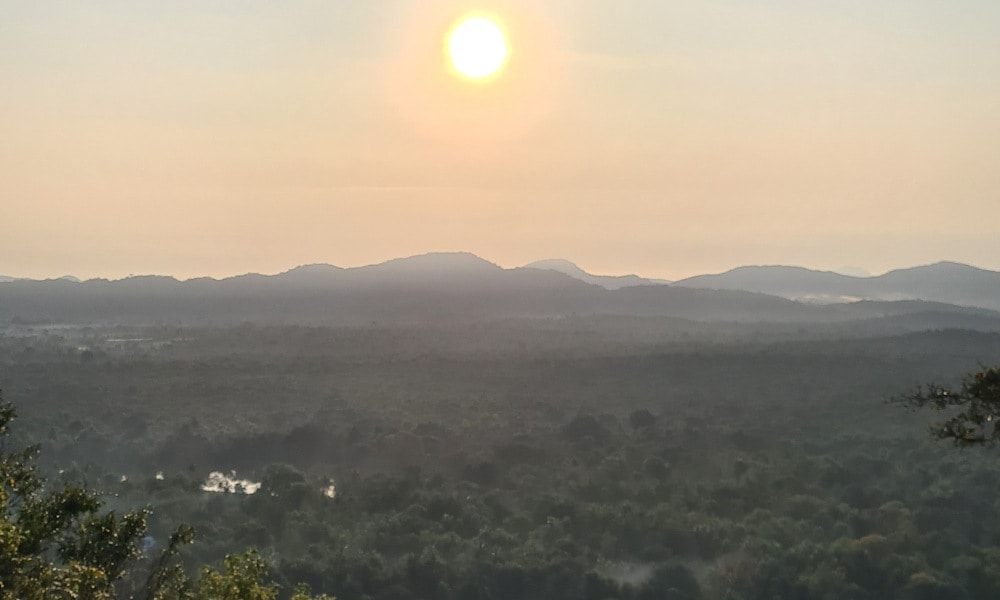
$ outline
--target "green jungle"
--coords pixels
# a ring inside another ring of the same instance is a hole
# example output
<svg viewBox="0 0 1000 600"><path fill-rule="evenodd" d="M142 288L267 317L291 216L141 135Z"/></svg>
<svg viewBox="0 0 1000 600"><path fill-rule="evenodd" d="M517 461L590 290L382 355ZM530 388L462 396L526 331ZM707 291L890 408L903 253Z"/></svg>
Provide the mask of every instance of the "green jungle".
<svg viewBox="0 0 1000 600"><path fill-rule="evenodd" d="M596 316L432 324L167 326L11 325L0 338L0 386L19 416L3 428L4 519L0 534L0 580L27 598L309 598L311 593L344 599L661 599L972 599L1000 597L1000 456L986 444L940 441L939 414L910 410L924 383L953 387L1000 356L1000 333L955 329L884 333L805 325L675 322L668 319ZM38 455L18 451L38 443ZM950 416L960 405L938 406Z"/></svg>

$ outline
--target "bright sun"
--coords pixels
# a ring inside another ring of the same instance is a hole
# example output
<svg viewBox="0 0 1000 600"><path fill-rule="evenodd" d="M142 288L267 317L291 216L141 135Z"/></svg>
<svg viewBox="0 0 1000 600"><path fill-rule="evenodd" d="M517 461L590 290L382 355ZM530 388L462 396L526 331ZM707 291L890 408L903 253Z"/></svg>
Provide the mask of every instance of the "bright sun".
<svg viewBox="0 0 1000 600"><path fill-rule="evenodd" d="M453 28L448 37L447 48L452 66L459 74L472 79L483 79L497 73L505 63L508 53L507 43L499 26L492 20L482 17L470 17L461 21Z"/></svg>

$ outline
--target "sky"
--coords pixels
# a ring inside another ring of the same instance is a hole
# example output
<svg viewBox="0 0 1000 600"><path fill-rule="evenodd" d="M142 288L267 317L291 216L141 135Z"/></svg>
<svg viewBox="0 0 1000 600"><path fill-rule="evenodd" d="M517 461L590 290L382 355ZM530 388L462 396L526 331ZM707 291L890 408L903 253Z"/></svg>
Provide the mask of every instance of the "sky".
<svg viewBox="0 0 1000 600"><path fill-rule="evenodd" d="M713 0L504 0L476 3L447 0L328 0L0 1L0 276L110 278L152 273L187 277L279 272L309 262L354 266L433 251L469 251L508 268L543 258L566 258L595 273L630 273L673 279L750 264L789 264L825 269L855 266L874 272L950 259L1000 271L1000 4L992 0L764 0L757 2ZM490 14L507 34L510 53L505 69L488 83L468 82L449 72L443 38L460 16Z"/></svg>

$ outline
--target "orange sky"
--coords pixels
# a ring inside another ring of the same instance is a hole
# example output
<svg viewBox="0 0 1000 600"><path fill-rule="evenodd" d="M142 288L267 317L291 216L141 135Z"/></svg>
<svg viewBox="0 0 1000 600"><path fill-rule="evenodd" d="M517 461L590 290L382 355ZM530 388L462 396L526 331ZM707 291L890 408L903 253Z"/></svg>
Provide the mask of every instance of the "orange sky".
<svg viewBox="0 0 1000 600"><path fill-rule="evenodd" d="M0 33L0 275L39 277L164 273L181 277L279 271L313 261L352 266L428 251L466 250L508 267L551 256L568 258L593 271L675 278L747 264L791 264L830 269L854 264L875 271L948 259L1000 270L1000 35L1000 5L983 0L850 2L701 2L573 0L470 3L433 0L271 3L263 0L153 3L106 0L83 4L40 0L5 7ZM471 85L448 74L441 39L455 18L476 8L496 14L509 32L512 55L503 75L488 85Z"/></svg>

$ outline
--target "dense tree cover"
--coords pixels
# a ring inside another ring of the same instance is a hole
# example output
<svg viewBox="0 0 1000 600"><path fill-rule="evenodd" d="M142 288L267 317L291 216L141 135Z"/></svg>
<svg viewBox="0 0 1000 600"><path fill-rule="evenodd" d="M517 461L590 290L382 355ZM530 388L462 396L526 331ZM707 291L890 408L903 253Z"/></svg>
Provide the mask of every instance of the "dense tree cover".
<svg viewBox="0 0 1000 600"><path fill-rule="evenodd" d="M451 330L252 328L171 331L160 346L157 330L103 333L93 328L84 342L62 333L0 341L1 376L25 398L26 431L54 448L53 482L98 482L115 506L152 506L148 535L165 545L175 523L192 523L200 538L179 555L188 574L253 545L286 598L297 581L341 598L568 598L835 599L1000 598L1000 524L991 518L1000 497L1000 465L988 457L936 447L920 434L921 417L886 406L881 399L926 378L947 379L979 360L1000 354L1000 335L953 331L860 339L828 339L814 331L735 332L730 338L716 330L655 338L633 323L608 333L583 321L578 337L568 330L552 335L512 334L489 346L490 327L472 328L464 337ZM210 471L232 471L262 486L253 494L210 493L200 489ZM111 336L154 340L121 347Z"/></svg>
<svg viewBox="0 0 1000 600"><path fill-rule="evenodd" d="M56 490L45 490L45 480L38 474L32 462L38 448L34 446L18 452L0 452L0 592L5 597L30 599L83 597L92 598L110 598L114 596L115 585L126 573L126 565L139 555L138 541L145 532L148 512L140 510L117 515L113 512L99 514L101 503L96 495L80 487L66 486ZM0 436L5 436L15 413L13 407L0 401Z"/></svg>
<svg viewBox="0 0 1000 600"><path fill-rule="evenodd" d="M148 509L128 511L118 515L113 511L101 512L102 502L98 494L77 485L65 485L52 489L37 471L33 460L38 451L37 445L11 452L5 448L9 426L17 412L0 396L0 597L21 600L111 600L117 597L142 598L149 600L273 600L277 595L278 585L266 583L267 567L254 550L225 557L223 572L205 566L198 580L191 580L173 561L182 545L193 541L193 530L182 526L170 535L167 545L155 561L143 556L143 542L150 513ZM302 585L295 589L291 600L310 600L309 587Z"/></svg>

